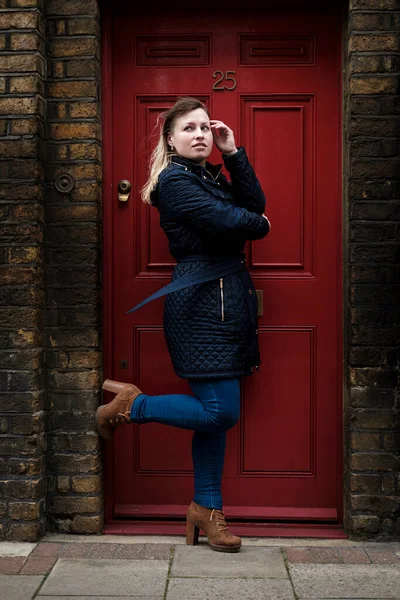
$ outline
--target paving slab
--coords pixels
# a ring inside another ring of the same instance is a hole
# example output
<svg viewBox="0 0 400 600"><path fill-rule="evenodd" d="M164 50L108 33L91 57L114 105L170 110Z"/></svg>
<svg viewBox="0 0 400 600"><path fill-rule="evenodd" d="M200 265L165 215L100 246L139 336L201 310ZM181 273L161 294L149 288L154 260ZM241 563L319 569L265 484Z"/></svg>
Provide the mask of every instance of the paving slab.
<svg viewBox="0 0 400 600"><path fill-rule="evenodd" d="M107 596L101 595L103 596L80 596L80 600L163 600L164 596L152 596L144 595L136 596L138 595L132 596ZM54 600L55 596L39 596L36 598L40 598L40 600ZM56 600L71 600L71 596L56 596Z"/></svg>
<svg viewBox="0 0 400 600"><path fill-rule="evenodd" d="M163 596L168 570L168 561L154 560L120 560L116 561L112 559L59 559L43 586L38 597L47 596L77 596L81 598L85 596L114 596L119 597L128 596Z"/></svg>
<svg viewBox="0 0 400 600"><path fill-rule="evenodd" d="M295 597L289 580L242 579L208 578L175 578L170 580L166 600L210 600L294 600Z"/></svg>
<svg viewBox="0 0 400 600"><path fill-rule="evenodd" d="M171 573L172 577L237 577L250 578L254 577L286 579L288 575L285 566L282 552L277 548L243 548L237 553L225 553L213 551L208 545L200 545L196 546L176 546L175 554Z"/></svg>
<svg viewBox="0 0 400 600"><path fill-rule="evenodd" d="M36 546L36 543L23 543L2 541L0 544L0 557L18 557L22 556L24 557L29 556Z"/></svg>
<svg viewBox="0 0 400 600"><path fill-rule="evenodd" d="M1 600L31 600L39 587L43 579L41 576L14 576L0 575L0 594Z"/></svg>
<svg viewBox="0 0 400 600"><path fill-rule="evenodd" d="M400 599L400 567L396 565L383 565L373 564L367 565L355 564L351 565L325 564L298 564L288 566L296 594L301 599L328 599L332 598L339 599Z"/></svg>

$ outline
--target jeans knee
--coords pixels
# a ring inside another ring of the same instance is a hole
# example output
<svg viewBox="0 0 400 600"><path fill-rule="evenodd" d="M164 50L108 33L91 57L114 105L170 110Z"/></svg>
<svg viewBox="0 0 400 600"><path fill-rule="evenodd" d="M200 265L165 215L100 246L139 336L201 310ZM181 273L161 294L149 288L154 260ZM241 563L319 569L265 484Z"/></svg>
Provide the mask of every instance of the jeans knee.
<svg viewBox="0 0 400 600"><path fill-rule="evenodd" d="M239 419L239 411L231 407L229 408L218 411L218 413L212 420L212 425L216 432L221 432L226 431L230 429L236 425Z"/></svg>

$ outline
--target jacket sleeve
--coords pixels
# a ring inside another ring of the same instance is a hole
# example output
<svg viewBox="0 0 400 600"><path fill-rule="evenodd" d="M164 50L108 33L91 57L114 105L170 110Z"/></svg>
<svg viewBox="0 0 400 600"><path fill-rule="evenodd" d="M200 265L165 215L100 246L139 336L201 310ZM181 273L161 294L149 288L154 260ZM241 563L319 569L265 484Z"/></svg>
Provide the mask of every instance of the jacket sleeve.
<svg viewBox="0 0 400 600"><path fill-rule="evenodd" d="M244 147L238 147L238 151L234 154L230 156L222 155L225 166L229 172L231 179L231 191L236 205L247 209L260 215L264 213L266 201L263 191L252 166L249 161Z"/></svg>
<svg viewBox="0 0 400 600"><path fill-rule="evenodd" d="M175 218L181 222L187 223L197 229L210 233L216 234L236 231L242 233L247 240L261 239L266 236L269 230L269 222L263 217L240 207L236 207L231 203L218 199L208 192L194 179L192 175L181 172L177 173L174 169L160 178L158 194L160 207L164 207Z"/></svg>

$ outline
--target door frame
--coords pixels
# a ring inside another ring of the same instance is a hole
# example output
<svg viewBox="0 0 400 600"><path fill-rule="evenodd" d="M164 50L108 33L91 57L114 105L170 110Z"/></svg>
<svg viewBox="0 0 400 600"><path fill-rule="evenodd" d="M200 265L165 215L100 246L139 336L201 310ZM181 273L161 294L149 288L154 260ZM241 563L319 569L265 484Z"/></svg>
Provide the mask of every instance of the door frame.
<svg viewBox="0 0 400 600"><path fill-rule="evenodd" d="M341 166L339 176L342 182L342 202L338 205L337 242L338 246L337 267L338 297L342 299L342 304L338 306L338 323L342 323L342 334L339 338L337 350L338 365L343 364L342 370L338 369L337 377L341 380L338 389L342 390L342 410L338 416L337 441L337 471L338 475L337 494L338 524L285 523L244 523L230 528L240 535L264 537L294 537L348 538L343 529L346 518L344 490L344 478L347 468L344 461L346 454L344 450L344 413L347 394L347 363L344 359L347 355L347 327L348 287L347 266L348 262L347 231L348 214L345 205L348 173L345 166L347 162L347 150L345 132L345 124L347 117L347 108L346 101L348 90L346 75L347 70L345 52L347 35L348 6L346 0L341 0L341 36L340 69L338 69L338 89L339 99L338 122L339 133L338 162ZM104 379L113 377L113 369L112 350L114 346L114 338L112 325L113 303L113 271L112 267L113 237L113 198L115 191L115 184L113 180L112 155L113 79L112 60L113 56L112 37L112 22L113 10L107 0L100 1L102 40L101 54L102 68L101 99L103 142L102 147L103 182L103 259L102 266L103 286L102 290L103 306L102 314L103 336L103 371ZM114 498L114 445L111 440L104 448L103 454L104 492L104 534L128 534L132 535L155 534L175 535L184 533L184 522L126 521L115 518L113 514ZM303 5L302 0L283 0L288 6ZM319 7L318 0L307 0L307 8ZM272 1L268 5L282 5L282 0Z"/></svg>

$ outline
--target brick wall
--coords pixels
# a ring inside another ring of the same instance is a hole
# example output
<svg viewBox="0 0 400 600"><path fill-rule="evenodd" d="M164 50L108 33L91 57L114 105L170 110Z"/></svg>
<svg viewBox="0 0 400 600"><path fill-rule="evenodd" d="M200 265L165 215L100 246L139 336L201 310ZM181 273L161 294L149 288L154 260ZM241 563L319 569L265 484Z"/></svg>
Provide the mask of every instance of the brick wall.
<svg viewBox="0 0 400 600"><path fill-rule="evenodd" d="M101 203L100 34L99 12L96 0L47 0L45 6L47 49L47 127L48 135L45 201L46 292L45 361L47 369L47 396L51 409L48 422L47 485L48 528L72 533L96 533L102 529L102 502L101 461L98 436L94 431L94 412L100 402L102 354L100 350L101 230ZM57 177L70 176L73 189L67 193L58 191L55 185Z"/></svg>
<svg viewBox="0 0 400 600"><path fill-rule="evenodd" d="M400 236L400 167L399 150L400 128L400 54L400 6L398 0L352 0L350 10L347 68L349 97L346 105L348 188L348 257L349 299L348 332L349 392L347 400L346 427L348 450L346 457L347 475L347 526L350 533L377 537L392 536L400 533L400 428L398 379L400 326L400 282L399 278Z"/></svg>
<svg viewBox="0 0 400 600"><path fill-rule="evenodd" d="M43 198L44 90L45 58L44 25L39 2L35 0L0 0L0 256L0 536L12 540L32 540L44 533L44 450L45 446L44 431L43 322L44 305L43 254Z"/></svg>

